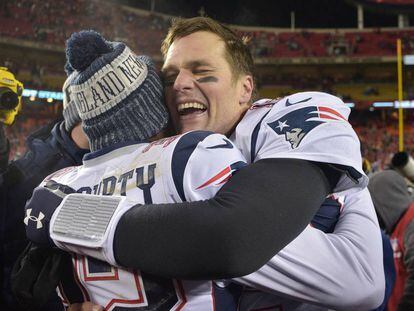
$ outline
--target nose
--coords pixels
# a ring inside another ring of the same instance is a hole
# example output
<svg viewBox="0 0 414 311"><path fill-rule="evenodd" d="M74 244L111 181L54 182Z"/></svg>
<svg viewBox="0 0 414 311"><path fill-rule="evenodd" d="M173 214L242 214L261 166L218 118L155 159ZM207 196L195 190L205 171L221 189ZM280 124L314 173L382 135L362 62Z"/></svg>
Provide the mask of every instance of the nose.
<svg viewBox="0 0 414 311"><path fill-rule="evenodd" d="M194 78L191 72L187 70L180 70L174 82L174 90L177 91L191 90L194 86Z"/></svg>

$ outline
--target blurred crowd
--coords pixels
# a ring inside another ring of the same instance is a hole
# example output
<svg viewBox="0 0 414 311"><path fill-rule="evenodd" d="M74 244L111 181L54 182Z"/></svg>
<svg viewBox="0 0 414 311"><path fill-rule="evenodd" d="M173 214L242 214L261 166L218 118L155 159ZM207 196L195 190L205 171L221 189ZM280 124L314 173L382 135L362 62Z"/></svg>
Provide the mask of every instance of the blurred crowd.
<svg viewBox="0 0 414 311"><path fill-rule="evenodd" d="M159 16L148 13L138 13L129 9L116 4L102 1L73 0L69 6L66 1L60 0L51 2L36 0L19 0L17 1L2 1L0 13L2 24L0 28L0 36L26 40L42 43L63 46L70 34L81 29L94 29L111 38L124 41L136 49L140 53L159 54L159 43L169 24L169 21Z"/></svg>
<svg viewBox="0 0 414 311"><path fill-rule="evenodd" d="M135 9L104 1L98 1L74 0L69 7L66 1L60 0L51 2L36 0L19 0L15 1L2 1L0 15L2 22L0 29L0 36L26 40L61 46L72 32L87 28L96 29L108 37L124 41L139 53L145 53L151 55L160 55L159 44L170 23L170 17L163 15ZM395 40L402 35L403 49L409 53L414 51L414 30L386 30L378 29L374 30L352 31L333 30L316 31L300 30L296 31L246 30L238 28L240 34L250 38L249 42L254 56L259 57L297 57L362 56L380 56L395 55Z"/></svg>
<svg viewBox="0 0 414 311"><path fill-rule="evenodd" d="M359 136L361 143L361 149L363 157L368 160L371 166L372 172L380 171L389 167L393 156L399 149L398 113L396 109L372 112L368 110L362 111L353 111L351 115L350 121ZM414 154L414 130L411 125L414 120L411 111L404 110L404 150L410 154Z"/></svg>
<svg viewBox="0 0 414 311"><path fill-rule="evenodd" d="M295 32L282 32L278 33L271 31L240 31L241 34L251 38L250 42L253 53L256 57L319 57L344 56L348 57L361 56L390 56L395 55L395 45L396 39L402 36L403 48L407 53L411 53L414 49L414 31L410 30L403 31L399 30L386 30L377 29L375 30L353 31L311 31L303 30Z"/></svg>

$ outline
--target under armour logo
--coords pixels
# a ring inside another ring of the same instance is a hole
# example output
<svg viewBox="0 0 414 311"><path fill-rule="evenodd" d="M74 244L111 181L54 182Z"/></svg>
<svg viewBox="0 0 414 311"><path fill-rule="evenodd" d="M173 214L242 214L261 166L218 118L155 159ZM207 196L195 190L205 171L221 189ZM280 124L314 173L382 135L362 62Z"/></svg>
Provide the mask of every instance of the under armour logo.
<svg viewBox="0 0 414 311"><path fill-rule="evenodd" d="M39 212L39 216L37 217L31 215L32 209L27 209L26 212L26 217L24 218L24 222L27 226L28 225L29 220L37 222L36 229L39 229L43 227L42 220L45 216L42 212Z"/></svg>

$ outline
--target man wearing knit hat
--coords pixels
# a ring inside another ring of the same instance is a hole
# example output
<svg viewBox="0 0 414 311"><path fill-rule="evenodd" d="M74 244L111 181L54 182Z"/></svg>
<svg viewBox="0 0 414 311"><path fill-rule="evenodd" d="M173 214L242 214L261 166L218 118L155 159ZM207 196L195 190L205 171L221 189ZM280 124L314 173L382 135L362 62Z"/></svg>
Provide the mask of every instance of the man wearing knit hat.
<svg viewBox="0 0 414 311"><path fill-rule="evenodd" d="M58 120L38 130L29 136L26 143L28 151L19 159L10 163L7 169L1 176L0 194L2 202L1 233L1 249L0 254L2 270L1 284L2 288L0 300L0 310L18 310L18 305L11 292L10 277L13 264L28 242L26 238L22 221L24 217L24 207L27 200L31 197L33 189L48 175L55 171L68 166L80 165L83 157L89 150L88 140L82 130L79 117L74 109L69 119L66 111L72 110L73 103L68 96L64 96L64 120ZM63 86L63 93L67 95L67 88L71 79L75 75L71 74ZM47 250L36 250L46 254Z"/></svg>
<svg viewBox="0 0 414 311"><path fill-rule="evenodd" d="M89 139L91 150L95 151L117 143L135 141L143 141L153 136L166 126L168 121L168 113L163 102L163 92L162 85L151 60L145 56L135 56L129 48L122 43L99 40L100 36L92 31L85 31L72 35L68 42L67 57L70 65L78 71L70 89L80 116L83 122L83 128Z"/></svg>

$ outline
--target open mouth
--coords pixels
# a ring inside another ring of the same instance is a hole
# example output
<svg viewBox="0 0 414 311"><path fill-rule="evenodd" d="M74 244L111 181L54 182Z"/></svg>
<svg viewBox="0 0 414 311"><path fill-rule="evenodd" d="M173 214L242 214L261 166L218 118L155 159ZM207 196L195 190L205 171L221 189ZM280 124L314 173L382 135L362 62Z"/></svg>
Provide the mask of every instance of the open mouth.
<svg viewBox="0 0 414 311"><path fill-rule="evenodd" d="M177 109L180 116L183 116L193 114L200 114L206 111L207 109L207 107L203 104L194 102L191 102L187 103L179 104Z"/></svg>

